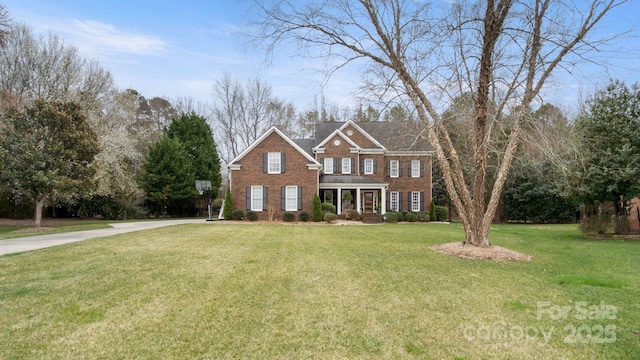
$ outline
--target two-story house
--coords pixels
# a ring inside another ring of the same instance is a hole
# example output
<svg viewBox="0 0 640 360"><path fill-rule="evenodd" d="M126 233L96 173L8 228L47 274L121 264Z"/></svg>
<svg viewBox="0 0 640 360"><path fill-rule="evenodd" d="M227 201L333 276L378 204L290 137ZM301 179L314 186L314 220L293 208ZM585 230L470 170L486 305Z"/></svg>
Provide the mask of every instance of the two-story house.
<svg viewBox="0 0 640 360"><path fill-rule="evenodd" d="M396 123L386 122L357 123L349 121L345 123L317 123L314 139L292 140L275 127L271 128L228 164L231 176L231 193L235 208L258 211L260 219L266 219L269 211L277 218L281 218L282 212L312 211L312 197L318 193L322 201L334 204L339 215L350 209L355 209L362 213L384 213L388 211L425 211L431 200L432 150L424 140L409 133Z"/></svg>

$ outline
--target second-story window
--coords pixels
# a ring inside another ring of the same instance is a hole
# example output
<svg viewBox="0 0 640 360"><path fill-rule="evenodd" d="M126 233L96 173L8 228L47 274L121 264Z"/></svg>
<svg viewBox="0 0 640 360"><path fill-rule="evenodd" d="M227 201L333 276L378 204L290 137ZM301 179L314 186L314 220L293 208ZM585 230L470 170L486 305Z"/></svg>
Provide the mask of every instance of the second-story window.
<svg viewBox="0 0 640 360"><path fill-rule="evenodd" d="M374 162L372 158L366 158L368 159L364 159L364 174L373 174L374 172Z"/></svg>
<svg viewBox="0 0 640 360"><path fill-rule="evenodd" d="M391 160L389 163L389 176L393 178L395 177L399 177L399 161L397 160Z"/></svg>
<svg viewBox="0 0 640 360"><path fill-rule="evenodd" d="M269 152L268 155L268 173L271 174L280 174L281 172L281 153L279 152Z"/></svg>
<svg viewBox="0 0 640 360"><path fill-rule="evenodd" d="M421 161L419 160L412 160L411 163L411 177L412 177L416 178L421 176Z"/></svg>
<svg viewBox="0 0 640 360"><path fill-rule="evenodd" d="M351 172L351 158L342 158L342 174L350 174Z"/></svg>
<svg viewBox="0 0 640 360"><path fill-rule="evenodd" d="M325 158L324 161L324 173L327 174L333 174L334 167L333 162L333 158Z"/></svg>

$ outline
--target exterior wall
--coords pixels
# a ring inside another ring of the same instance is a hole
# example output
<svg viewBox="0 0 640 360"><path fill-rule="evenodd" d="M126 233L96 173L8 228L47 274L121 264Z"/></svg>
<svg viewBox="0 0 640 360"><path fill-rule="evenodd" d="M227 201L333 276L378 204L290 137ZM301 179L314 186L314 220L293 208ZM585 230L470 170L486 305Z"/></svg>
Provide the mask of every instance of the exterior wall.
<svg viewBox="0 0 640 360"><path fill-rule="evenodd" d="M348 124L342 131L342 133L351 139L355 143L359 146L363 148L372 148L377 146L358 130L352 126ZM349 135L349 131L353 132Z"/></svg>
<svg viewBox="0 0 640 360"><path fill-rule="evenodd" d="M318 171L306 168L309 160L275 132L267 137L240 160L240 170L231 170L231 191L234 208L246 211L246 186L266 186L268 191L267 202L267 210L271 207L274 211L274 220L282 221L283 212L281 208L281 186L293 185L302 186L302 210L312 214L312 197L318 190ZM267 174L263 172L263 154L270 152L281 152L286 154L286 161L285 172L280 174ZM258 212L260 220L268 220L268 211Z"/></svg>
<svg viewBox="0 0 640 360"><path fill-rule="evenodd" d="M387 156L384 160L383 169L384 177L384 181L389 184L387 191L399 191L402 198L402 206L401 210L406 211L411 211L410 204L408 197L408 193L414 191L424 192L422 207L424 211L428 211L431 200L431 180L432 160L430 156ZM423 176L417 178L411 177L409 170L411 160L421 160L423 164ZM389 176L389 171L387 167L387 162L391 160L399 160L401 167L401 177L393 178Z"/></svg>
<svg viewBox="0 0 640 360"><path fill-rule="evenodd" d="M334 135L325 145L325 153L316 154L316 160L320 162L324 166L322 159L327 158L352 158L354 162L354 170L352 174L357 174L357 160L358 154L354 154L350 153L350 149L352 146L344 139L338 135ZM333 175L341 175L343 170L339 167L338 171L333 173ZM339 140L339 145L335 145L335 140Z"/></svg>

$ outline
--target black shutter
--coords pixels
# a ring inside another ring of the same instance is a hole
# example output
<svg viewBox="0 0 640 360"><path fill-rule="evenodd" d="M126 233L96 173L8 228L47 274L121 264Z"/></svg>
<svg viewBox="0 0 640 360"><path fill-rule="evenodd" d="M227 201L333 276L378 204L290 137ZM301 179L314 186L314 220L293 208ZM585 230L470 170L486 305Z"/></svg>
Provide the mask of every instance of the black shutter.
<svg viewBox="0 0 640 360"><path fill-rule="evenodd" d="M398 192L398 211L404 210L403 209L403 200L402 193L400 192Z"/></svg>
<svg viewBox="0 0 640 360"><path fill-rule="evenodd" d="M251 188L250 186L246 186L246 209L249 210L251 209Z"/></svg>
<svg viewBox="0 0 640 360"><path fill-rule="evenodd" d="M424 211L424 192L420 192L420 211Z"/></svg>
<svg viewBox="0 0 640 360"><path fill-rule="evenodd" d="M390 161L386 161L385 174L386 177L390 177L391 176L390 172L391 168Z"/></svg>
<svg viewBox="0 0 640 360"><path fill-rule="evenodd" d="M377 174L377 159L373 159L373 173L376 174Z"/></svg>
<svg viewBox="0 0 640 360"><path fill-rule="evenodd" d="M420 177L424 177L424 162L423 160L419 160L420 164Z"/></svg>
<svg viewBox="0 0 640 360"><path fill-rule="evenodd" d="M360 175L364 175L365 171L364 170L364 165L365 159L360 158Z"/></svg>
<svg viewBox="0 0 640 360"><path fill-rule="evenodd" d="M412 211L412 202L411 193L413 192L407 192L408 196L407 211Z"/></svg>
<svg viewBox="0 0 640 360"><path fill-rule="evenodd" d="M263 156L263 173L267 173L268 171L268 153L264 153Z"/></svg>
<svg viewBox="0 0 640 360"><path fill-rule="evenodd" d="M268 197L268 188L265 186L262 187L263 191L263 210L267 211Z"/></svg>
<svg viewBox="0 0 640 360"><path fill-rule="evenodd" d="M281 189L281 210L284 211L286 210L286 186L282 186Z"/></svg>
<svg viewBox="0 0 640 360"><path fill-rule="evenodd" d="M412 175L412 166L413 162L410 160L408 163L408 176L411 177Z"/></svg>
<svg viewBox="0 0 640 360"><path fill-rule="evenodd" d="M402 177L402 161L400 160L398 160L398 177Z"/></svg>
<svg viewBox="0 0 640 360"><path fill-rule="evenodd" d="M355 160L354 158L350 158L351 166L351 172L352 174L355 173Z"/></svg>
<svg viewBox="0 0 640 360"><path fill-rule="evenodd" d="M298 191L297 204L298 210L302 210L302 186L298 186Z"/></svg>
<svg viewBox="0 0 640 360"><path fill-rule="evenodd" d="M286 169L286 155L285 153L281 153L281 173L285 173Z"/></svg>
<svg viewBox="0 0 640 360"><path fill-rule="evenodd" d="M386 200L386 210L389 211L390 209L390 203L391 205L390 198L390 193L392 192L387 191Z"/></svg>
<svg viewBox="0 0 640 360"><path fill-rule="evenodd" d="M333 161L334 170L333 172L334 174L342 172L341 171L341 158L334 158Z"/></svg>

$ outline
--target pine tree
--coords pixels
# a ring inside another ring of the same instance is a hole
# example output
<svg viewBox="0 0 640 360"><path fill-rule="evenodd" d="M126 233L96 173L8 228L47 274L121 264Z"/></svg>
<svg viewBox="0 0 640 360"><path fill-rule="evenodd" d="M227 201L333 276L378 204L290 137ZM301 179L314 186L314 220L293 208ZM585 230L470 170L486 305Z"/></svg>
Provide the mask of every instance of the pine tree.
<svg viewBox="0 0 640 360"><path fill-rule="evenodd" d="M231 195L230 189L231 188L227 187L226 194L224 202L224 206L223 211L224 220L230 220L232 219L233 207L233 203Z"/></svg>
<svg viewBox="0 0 640 360"><path fill-rule="evenodd" d="M322 208L320 199L318 195L319 194L314 194L312 206L312 218L314 222L318 222L322 221Z"/></svg>

